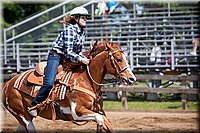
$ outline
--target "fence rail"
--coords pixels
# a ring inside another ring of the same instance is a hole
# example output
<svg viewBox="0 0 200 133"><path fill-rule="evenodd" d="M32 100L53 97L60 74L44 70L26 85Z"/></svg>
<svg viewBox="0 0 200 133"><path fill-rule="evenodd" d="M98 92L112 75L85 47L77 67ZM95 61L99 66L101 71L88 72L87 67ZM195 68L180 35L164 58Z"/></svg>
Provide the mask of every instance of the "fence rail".
<svg viewBox="0 0 200 133"><path fill-rule="evenodd" d="M200 94L199 92L199 88L185 89L187 88L149 88L139 87L131 86L127 87L129 86L125 86L123 87L115 87L109 88L111 87L105 88L107 87L103 88L102 87L102 92L117 92L122 91L122 99L121 97L122 107L124 109L128 109L127 98L127 92L145 93L157 93L155 94L163 93L177 94L176 93L182 94L181 104L182 106L182 110L186 110L187 108L187 95L190 94L194 94L198 95Z"/></svg>
<svg viewBox="0 0 200 133"><path fill-rule="evenodd" d="M102 87L101 91L105 93L112 92L117 93L121 91L122 93L121 101L122 103L122 108L124 109L128 109L127 98L127 94L128 92L141 93L154 93L159 94L163 93L172 94L182 94L181 99L182 110L186 110L187 108L187 95L189 94L193 94L198 95L198 98L200 98L200 92L199 88L189 88L185 86L177 87L167 87L169 88L159 87L146 87L135 85L131 86L109 87ZM165 76L157 75L141 74L137 74L134 76L136 76L138 80L165 80L186 82L187 81L199 81L199 75L188 75L184 76L172 75L163 75Z"/></svg>

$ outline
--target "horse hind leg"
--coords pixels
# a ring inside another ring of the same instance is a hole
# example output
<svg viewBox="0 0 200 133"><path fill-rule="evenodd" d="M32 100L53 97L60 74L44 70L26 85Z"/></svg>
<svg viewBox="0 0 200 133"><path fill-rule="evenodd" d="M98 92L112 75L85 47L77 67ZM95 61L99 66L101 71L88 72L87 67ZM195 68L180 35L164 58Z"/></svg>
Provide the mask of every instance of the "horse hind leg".
<svg viewBox="0 0 200 133"><path fill-rule="evenodd" d="M18 131L19 129L19 133L26 131L29 133L36 133L36 130L34 125L32 121L33 120L28 120L26 119L22 116L20 116L23 122L22 121L22 125L21 122L17 129Z"/></svg>
<svg viewBox="0 0 200 133"><path fill-rule="evenodd" d="M22 113L21 115L17 113L9 107L7 107L7 110L18 120L19 124L18 129L17 127L17 132L22 133L22 132L25 133L23 132L31 133L35 133L36 131L36 130L32 121L32 119L29 120L28 121Z"/></svg>
<svg viewBox="0 0 200 133"><path fill-rule="evenodd" d="M20 125L17 129L19 133L20 132L24 132L24 129L25 127L27 133L32 133L36 132L35 128L32 121L33 118L31 117L30 116L26 110L25 112L25 108L23 103L22 100L23 99L21 94L15 89L13 89L9 91L9 96L5 96L4 99L4 105L9 112L17 119ZM21 129L22 125L24 128L22 128Z"/></svg>

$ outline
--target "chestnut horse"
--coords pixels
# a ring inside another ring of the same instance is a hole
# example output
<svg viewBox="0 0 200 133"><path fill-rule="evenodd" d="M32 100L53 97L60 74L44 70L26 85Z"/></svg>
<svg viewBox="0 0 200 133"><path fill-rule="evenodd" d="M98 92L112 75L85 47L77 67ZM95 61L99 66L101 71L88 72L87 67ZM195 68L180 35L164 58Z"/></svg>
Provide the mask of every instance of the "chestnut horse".
<svg viewBox="0 0 200 133"><path fill-rule="evenodd" d="M112 42L104 41L97 43L90 51L88 56L91 58L91 61L87 68L79 68L76 70L74 70L69 80L69 84L74 84L70 88L65 94L63 100L53 101L49 100L50 103L54 103L56 109L56 113L60 112L61 115L57 114L54 120L58 120L60 119L65 121L82 122L95 121L97 124L97 132L102 132L104 128L105 132L112 132L113 130L111 125L107 118L103 109L102 108L103 104L102 103L101 90L100 86L106 74L111 74L120 79L127 84L132 84L136 79L136 78L129 67L125 56L121 48L118 44ZM14 85L16 81L20 76L21 74L15 76L6 83L3 88L3 93L2 100L4 105L9 112L17 119L19 123L19 127L23 127L26 132L37 132L32 121L34 117L29 114L27 110L33 98L33 97L15 88ZM53 119L52 110L50 106L46 105L43 110L40 110L39 115L41 117L52 120ZM51 92L48 98L51 98L52 93Z"/></svg>

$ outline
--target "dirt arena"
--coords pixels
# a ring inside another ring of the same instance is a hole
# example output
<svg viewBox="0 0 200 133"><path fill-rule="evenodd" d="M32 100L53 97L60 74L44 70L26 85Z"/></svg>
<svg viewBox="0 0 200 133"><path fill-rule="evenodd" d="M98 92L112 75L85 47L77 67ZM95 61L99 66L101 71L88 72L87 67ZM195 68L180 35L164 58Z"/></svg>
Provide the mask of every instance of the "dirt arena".
<svg viewBox="0 0 200 133"><path fill-rule="evenodd" d="M115 133L116 132L127 132L136 133L146 132L151 133L149 132L155 133L159 132L172 133L198 133L198 113L196 112L187 112L175 111L177 112L172 111L168 112L160 111L106 111L106 113L113 127ZM73 122L55 121L47 120L40 117L37 117L34 121L36 127L38 132L71 132L69 133L78 132L91 132L95 133L96 127L96 123L92 122L87 123L86 125L78 126L72 123ZM1 132L14 132L16 129L18 125L17 120L14 119L12 115L8 112L4 113L4 111L1 116L3 116L4 120L1 124L3 131Z"/></svg>

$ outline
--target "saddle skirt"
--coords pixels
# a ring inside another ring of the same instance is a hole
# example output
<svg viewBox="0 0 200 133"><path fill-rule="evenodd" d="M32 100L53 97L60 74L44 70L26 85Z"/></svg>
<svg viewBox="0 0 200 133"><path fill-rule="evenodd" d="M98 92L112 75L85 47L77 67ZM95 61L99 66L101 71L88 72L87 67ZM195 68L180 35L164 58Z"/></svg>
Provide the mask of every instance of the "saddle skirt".
<svg viewBox="0 0 200 133"><path fill-rule="evenodd" d="M15 82L14 87L15 88L33 97L35 97L37 94L39 90L43 83L44 74L45 68L47 63L46 62L42 62L36 65L36 69L32 69L22 73ZM52 91L54 94L52 98L52 100L60 100L64 99L66 91L68 86L67 86L72 74L72 71L67 72L63 71L63 69L61 65L59 65L57 69L56 80L55 85L54 83L53 91ZM60 84L59 82L66 83L64 84Z"/></svg>

